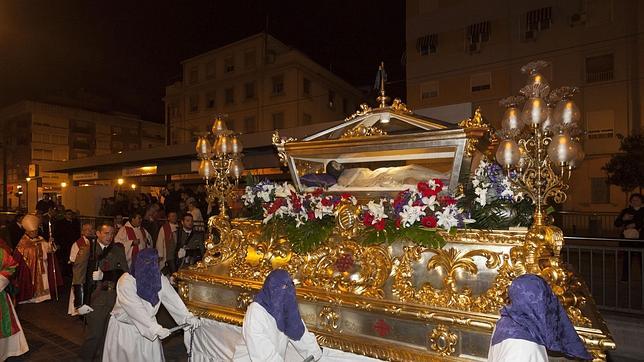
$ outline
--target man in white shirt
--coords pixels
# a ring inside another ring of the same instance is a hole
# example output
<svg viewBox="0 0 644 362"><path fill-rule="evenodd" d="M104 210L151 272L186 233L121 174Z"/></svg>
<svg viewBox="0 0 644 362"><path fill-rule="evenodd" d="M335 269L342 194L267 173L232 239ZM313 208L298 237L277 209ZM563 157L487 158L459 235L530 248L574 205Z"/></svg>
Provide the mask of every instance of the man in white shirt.
<svg viewBox="0 0 644 362"><path fill-rule="evenodd" d="M123 245L125 251L129 269L132 265L132 261L136 256L140 250L151 247L152 245L152 239L149 233L141 227L142 217L141 213L134 213L132 218L119 230L114 239L115 242Z"/></svg>

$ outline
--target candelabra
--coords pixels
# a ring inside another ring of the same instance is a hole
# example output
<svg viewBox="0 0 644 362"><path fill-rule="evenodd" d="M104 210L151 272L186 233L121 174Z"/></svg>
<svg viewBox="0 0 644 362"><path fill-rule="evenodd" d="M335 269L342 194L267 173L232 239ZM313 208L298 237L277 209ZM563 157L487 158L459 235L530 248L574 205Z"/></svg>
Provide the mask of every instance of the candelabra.
<svg viewBox="0 0 644 362"><path fill-rule="evenodd" d="M566 192L572 170L578 166L585 156L580 141L581 131L579 127L580 111L571 98L579 90L574 87L562 87L551 91L550 84L539 71L550 64L544 61L534 61L521 68L522 72L528 74L529 80L527 85L520 90L521 96L514 96L500 101L506 108L502 122L501 141L496 153L496 160L510 173L515 173L514 184L534 202L535 208L532 226L528 232L523 249L525 259L524 272L539 273L551 281L553 288L558 285L563 287L559 290L562 294L565 285L566 273L559 266L559 256L563 243L563 233L559 228L547 224L546 210L549 200L562 204L566 199ZM525 103L522 110L518 109L521 103Z"/></svg>
<svg viewBox="0 0 644 362"><path fill-rule="evenodd" d="M580 131L578 124L581 113L571 97L579 90L575 87L562 87L551 91L549 83L539 71L550 64L544 61L534 61L521 68L522 72L529 75L529 83L519 91L523 96L513 96L500 101L506 108L502 122L501 135L503 139L500 143L496 153L496 159L507 171L517 173L516 184L535 204L534 224L543 225L545 221L545 209L550 198L556 203L563 203L566 199L566 191L572 170L577 167L584 157L583 149L579 141ZM521 102L525 103L522 111L518 110Z"/></svg>
<svg viewBox="0 0 644 362"><path fill-rule="evenodd" d="M242 155L243 147L238 135L228 129L223 119L218 116L214 122L211 131L200 136L196 145L197 156L200 160L199 173L205 180L208 197L209 201L219 201L220 216L227 218L225 202L232 189L237 183L244 169L242 161L243 153Z"/></svg>

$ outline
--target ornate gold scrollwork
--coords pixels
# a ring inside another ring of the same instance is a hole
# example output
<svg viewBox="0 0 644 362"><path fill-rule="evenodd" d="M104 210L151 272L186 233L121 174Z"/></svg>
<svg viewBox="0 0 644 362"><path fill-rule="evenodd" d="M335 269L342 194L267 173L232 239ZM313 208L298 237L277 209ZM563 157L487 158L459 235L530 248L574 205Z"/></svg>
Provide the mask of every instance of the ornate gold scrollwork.
<svg viewBox="0 0 644 362"><path fill-rule="evenodd" d="M186 282L180 281L178 284L178 293L179 295L183 300L185 302L189 300L190 288L190 284Z"/></svg>
<svg viewBox="0 0 644 362"><path fill-rule="evenodd" d="M369 126L369 127L362 125L364 124L360 124L355 127L349 129L344 132L340 138L350 138L361 137L378 136L387 135L386 131L383 130L378 127L374 126Z"/></svg>
<svg viewBox="0 0 644 362"><path fill-rule="evenodd" d="M287 155L285 151L285 144L289 142L296 141L296 138L284 138L280 137L278 129L277 131L276 129L272 135L272 144L276 147L280 161L284 166L288 166L288 159Z"/></svg>
<svg viewBox="0 0 644 362"><path fill-rule="evenodd" d="M343 120L346 122L358 117L361 116L365 115L372 111L372 108L366 103L362 103L357 111L348 117Z"/></svg>
<svg viewBox="0 0 644 362"><path fill-rule="evenodd" d="M206 251L204 257L204 262L205 266L210 266L227 260L239 253L240 248L246 235L240 230L232 227L230 222L226 217L214 216L208 219L208 238L205 242L205 247Z"/></svg>
<svg viewBox="0 0 644 362"><path fill-rule="evenodd" d="M458 335L450 331L446 325L440 324L432 330L432 331L429 337L430 349L438 353L443 356L449 356L454 354L456 350L456 346L458 342Z"/></svg>
<svg viewBox="0 0 644 362"><path fill-rule="evenodd" d="M329 306L325 306L321 308L321 309L318 315L318 323L320 327L327 331L331 332L338 329L340 325L339 320L340 320L340 316L339 312L334 309L333 307Z"/></svg>
<svg viewBox="0 0 644 362"><path fill-rule="evenodd" d="M330 242L308 254L301 268L301 279L302 285L307 286L321 288L331 292L355 294L378 298L384 298L383 287L391 272L392 264L388 251L380 246L363 246L353 241L347 240L343 242Z"/></svg>
<svg viewBox="0 0 644 362"><path fill-rule="evenodd" d="M474 303L477 298L473 298L471 289L465 287L459 290L456 284L457 272L467 272L475 276L479 271L473 259L477 256L486 258L486 267L491 269L496 268L501 264L500 254L483 249L478 249L462 252L454 248L442 249L425 248L420 246L405 246L403 255L395 260L396 269L394 273L392 291L402 302L416 302L434 306L455 308L461 310L469 311L477 308ZM412 264L419 260L422 254L428 252L435 254L428 260L427 270L440 269L444 275L441 289L436 289L429 283L424 283L419 289L415 289L413 282L413 269Z"/></svg>
<svg viewBox="0 0 644 362"><path fill-rule="evenodd" d="M413 112L408 108L406 104L402 102L399 98L395 98L390 106L392 110L393 110L400 113L407 113L409 114Z"/></svg>
<svg viewBox="0 0 644 362"><path fill-rule="evenodd" d="M251 294L251 293L245 291L241 291L243 292L240 292L237 298L237 308L243 311L246 311L247 307L252 303L254 298Z"/></svg>
<svg viewBox="0 0 644 362"><path fill-rule="evenodd" d="M290 274L295 275L299 267L301 261L299 256L291 251L290 244L277 228L262 233L262 223L258 221L245 221L235 224L240 231L242 238L238 240L238 245L229 266L229 275L252 280L263 280L272 270L280 268L287 270Z"/></svg>
<svg viewBox="0 0 644 362"><path fill-rule="evenodd" d="M467 136L467 141L466 145L465 150L467 157L472 157L476 150L480 139L481 138L490 131L490 127L484 120L481 113L480 107L477 107L475 111L473 116L458 123L459 126L465 129Z"/></svg>
<svg viewBox="0 0 644 362"><path fill-rule="evenodd" d="M359 206L353 205L349 200L343 200L336 210L336 228L340 234L341 237L345 239L355 239L363 229L363 225L360 221L361 209Z"/></svg>

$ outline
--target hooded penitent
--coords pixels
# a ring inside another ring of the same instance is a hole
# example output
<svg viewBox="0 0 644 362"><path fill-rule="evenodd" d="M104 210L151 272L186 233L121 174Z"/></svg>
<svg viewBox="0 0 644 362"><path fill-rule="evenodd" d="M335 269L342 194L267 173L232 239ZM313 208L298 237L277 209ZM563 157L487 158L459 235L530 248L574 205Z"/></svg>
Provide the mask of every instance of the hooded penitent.
<svg viewBox="0 0 644 362"><path fill-rule="evenodd" d="M305 330L305 328L300 315L296 298L295 287L290 275L284 270L278 269L272 271L267 277L261 290L253 300L262 306L275 320L278 329L293 340L300 340Z"/></svg>
<svg viewBox="0 0 644 362"><path fill-rule="evenodd" d="M497 323L495 332L492 338L492 345L496 345L506 339L520 339L530 341L543 346L550 351L562 353L570 357L575 357L585 359L592 359L573 326L560 302L544 279L536 275L526 274L515 279L507 291L511 303L501 309L501 317Z"/></svg>
<svg viewBox="0 0 644 362"><path fill-rule="evenodd" d="M37 231L40 223L40 218L34 215L29 214L24 216L21 223L25 231Z"/></svg>
<svg viewBox="0 0 644 362"><path fill-rule="evenodd" d="M159 302L159 298L158 294L161 289L161 273L158 264L158 254L156 249L147 248L139 252L133 264L132 274L136 280L137 295L154 306Z"/></svg>

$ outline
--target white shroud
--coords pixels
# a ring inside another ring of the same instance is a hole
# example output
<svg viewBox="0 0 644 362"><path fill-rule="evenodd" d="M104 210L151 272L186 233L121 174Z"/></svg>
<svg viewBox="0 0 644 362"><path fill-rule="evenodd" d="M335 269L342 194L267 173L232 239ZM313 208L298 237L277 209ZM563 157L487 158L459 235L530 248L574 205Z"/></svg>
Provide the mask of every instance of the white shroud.
<svg viewBox="0 0 644 362"><path fill-rule="evenodd" d="M106 336L103 357L103 361L125 362L156 361L164 361L162 345L156 334L162 327L156 320L156 315L162 302L177 324L184 324L187 318L192 315L188 310L165 276L161 276L162 287L159 293L160 302L153 306L148 302L139 297L136 292L136 279L126 272L119 280L117 286L117 300L112 311Z"/></svg>

